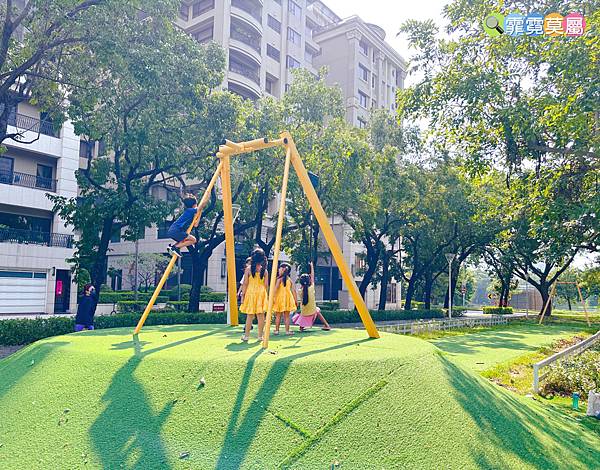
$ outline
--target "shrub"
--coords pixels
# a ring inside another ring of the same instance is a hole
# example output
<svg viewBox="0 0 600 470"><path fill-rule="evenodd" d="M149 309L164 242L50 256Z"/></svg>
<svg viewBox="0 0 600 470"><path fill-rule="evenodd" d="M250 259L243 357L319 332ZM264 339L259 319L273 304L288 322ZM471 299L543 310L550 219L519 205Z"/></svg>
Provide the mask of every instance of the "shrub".
<svg viewBox="0 0 600 470"><path fill-rule="evenodd" d="M200 300L202 302L224 302L226 297L226 293L216 292L212 292L208 293L201 293Z"/></svg>
<svg viewBox="0 0 600 470"><path fill-rule="evenodd" d="M74 319L65 317L52 317L40 319L28 319L0 320L0 345L19 345L31 343L44 338L73 332L74 326ZM202 324L224 324L226 320L226 313L222 312L198 313L184 313L174 312L170 313L160 312L153 312L146 320L145 325ZM121 327L136 327L141 314L122 314L113 316L96 316L94 323L95 328L99 329Z"/></svg>
<svg viewBox="0 0 600 470"><path fill-rule="evenodd" d="M102 292L111 292L113 291L111 287L110 286L106 284L102 284L100 290Z"/></svg>
<svg viewBox="0 0 600 470"><path fill-rule="evenodd" d="M188 306L189 302L187 301L171 301L167 303L167 309L171 309L175 311L180 311L184 312L187 311ZM200 310L200 312L204 312L204 310Z"/></svg>
<svg viewBox="0 0 600 470"><path fill-rule="evenodd" d="M181 298L182 301L187 300L189 300L189 294L191 290L192 286L189 284L180 284ZM170 290L169 294L169 299L173 301L177 301L178 299L178 290L177 285Z"/></svg>
<svg viewBox="0 0 600 470"><path fill-rule="evenodd" d="M456 318L463 317L465 313L468 309L468 307L456 306L452 306L452 318Z"/></svg>
<svg viewBox="0 0 600 470"><path fill-rule="evenodd" d="M335 310L339 310L339 301L325 301L321 302L317 302L317 306L322 310L326 311Z"/></svg>
<svg viewBox="0 0 600 470"><path fill-rule="evenodd" d="M211 287L204 285L205 286L201 286L200 290L201 294L209 293L214 292L214 288L213 290Z"/></svg>
<svg viewBox="0 0 600 470"><path fill-rule="evenodd" d="M590 350L576 356L572 356L565 359L557 361L549 366L549 371L544 380L541 390L541 395L546 395L551 393L561 395L568 396L577 391L583 397L587 396L590 390L600 390L600 351L596 351Z"/></svg>
<svg viewBox="0 0 600 470"><path fill-rule="evenodd" d="M148 300L140 300L136 301L132 300L121 300L117 302L117 309L119 313L123 313L142 312L145 308L148 303ZM155 304L168 302L168 298L159 296L156 301Z"/></svg>
<svg viewBox="0 0 600 470"><path fill-rule="evenodd" d="M118 292L101 292L99 299L99 303L117 303L123 301L135 301L135 293L131 291L120 291ZM153 292L146 293L138 293L138 301L147 303L153 295ZM165 295L161 292L157 299L157 303L163 303L168 301L169 297Z"/></svg>
<svg viewBox="0 0 600 470"><path fill-rule="evenodd" d="M483 313L486 314L502 315L509 314L513 314L513 308L511 307L491 307L487 306L489 307L483 307Z"/></svg>

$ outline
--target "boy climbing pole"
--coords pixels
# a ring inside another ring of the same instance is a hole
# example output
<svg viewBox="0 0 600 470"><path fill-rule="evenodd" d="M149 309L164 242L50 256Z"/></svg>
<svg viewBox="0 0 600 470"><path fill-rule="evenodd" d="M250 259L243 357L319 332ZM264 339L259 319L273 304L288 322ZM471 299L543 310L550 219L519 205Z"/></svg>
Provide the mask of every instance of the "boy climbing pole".
<svg viewBox="0 0 600 470"><path fill-rule="evenodd" d="M188 195L182 200L185 208L183 213L170 227L167 235L178 243L172 244L166 249L170 255L174 254L181 258L181 248L188 247L188 250L192 250L189 248L196 243L196 238L192 235L187 233L187 231L198 210L202 211L206 205L206 201L203 205L198 206L196 197L192 195ZM199 219L195 222L194 227L198 227Z"/></svg>

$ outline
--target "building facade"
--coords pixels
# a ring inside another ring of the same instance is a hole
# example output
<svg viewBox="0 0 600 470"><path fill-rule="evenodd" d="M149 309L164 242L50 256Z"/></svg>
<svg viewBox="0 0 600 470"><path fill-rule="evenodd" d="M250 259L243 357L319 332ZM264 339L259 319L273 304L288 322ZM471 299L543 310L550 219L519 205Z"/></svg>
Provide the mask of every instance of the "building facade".
<svg viewBox="0 0 600 470"><path fill-rule="evenodd" d="M378 26L366 23L356 16L343 20L321 1L299 0L183 0L177 24L200 43L215 41L225 49L227 62L225 76L222 87L253 101L265 95L281 98L293 80L292 69L302 67L315 74L323 66L328 68L327 83L341 88L344 98L348 123L365 128L372 108L384 108L394 112L396 89L403 86L407 63L385 42L385 32ZM319 261L317 268L317 296L322 299L339 300L343 307L353 306L347 290L342 284L338 268L327 258ZM119 274L106 281L114 288L131 288L131 266L123 261L136 251L134 243L122 241L117 231L111 243L109 263ZM359 283L364 248L349 240L350 228L339 218L333 218L332 224L347 261ZM210 259L204 283L216 291L226 291L226 274L224 244L220 244ZM137 242L137 253L162 253L170 241L166 236L167 222L164 226L146 228L145 237ZM393 281L388 290L389 308L400 307L399 285ZM191 283L191 262L188 255L181 260L182 273L179 282ZM379 290L368 289L366 303L371 308L375 307L379 298ZM240 265L248 254L240 249L236 254ZM266 220L263 229L267 232L272 229L272 221ZM177 281L174 275L169 281L170 285Z"/></svg>
<svg viewBox="0 0 600 470"><path fill-rule="evenodd" d="M58 195L69 198L77 196L75 172L78 167L79 137L75 135L72 124L66 123L57 131L47 117L34 107L25 102L19 104L10 116L8 132L23 132L23 143L8 141L3 144L8 148L0 157L0 313L53 313L72 312L76 304L76 291L67 259L73 256L73 232L52 210L53 204L46 194Z"/></svg>

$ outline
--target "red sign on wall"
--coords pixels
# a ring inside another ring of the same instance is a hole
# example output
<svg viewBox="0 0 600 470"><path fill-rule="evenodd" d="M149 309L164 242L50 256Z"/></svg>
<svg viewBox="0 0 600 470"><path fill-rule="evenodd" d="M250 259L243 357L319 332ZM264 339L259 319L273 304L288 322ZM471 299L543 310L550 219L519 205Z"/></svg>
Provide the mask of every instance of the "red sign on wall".
<svg viewBox="0 0 600 470"><path fill-rule="evenodd" d="M56 280L56 284L55 295L60 296L63 294L63 281L61 280Z"/></svg>

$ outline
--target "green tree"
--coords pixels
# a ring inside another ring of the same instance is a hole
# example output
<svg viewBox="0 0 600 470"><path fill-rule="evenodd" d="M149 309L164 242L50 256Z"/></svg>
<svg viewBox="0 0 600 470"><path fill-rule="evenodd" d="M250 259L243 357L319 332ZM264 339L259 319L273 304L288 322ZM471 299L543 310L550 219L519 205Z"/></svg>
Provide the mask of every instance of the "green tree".
<svg viewBox="0 0 600 470"><path fill-rule="evenodd" d="M0 38L0 144L8 139L25 143L24 129L9 133L6 128L18 102L28 101L50 114L57 126L64 119L67 103L65 98L75 89L87 86L85 79L77 73L78 61L86 61L87 57L80 53L97 41L98 35L112 33L116 17L130 14L140 8L150 10L163 9L162 4L175 3L162 0L136 0L125 2L113 0L6 0L0 4L0 27L2 32Z"/></svg>
<svg viewBox="0 0 600 470"><path fill-rule="evenodd" d="M582 10L588 17L589 29L584 37L574 40L558 40L550 36L488 37L480 26L486 15L499 8L490 0L475 2L456 0L445 8L444 13L450 23L450 38L436 39L437 29L432 22L407 21L401 28L417 51L413 67L424 71L423 78L415 85L401 92L399 98L399 116L404 119L429 118L432 145L448 149L460 157L472 174L484 174L502 167L509 194L497 204L503 227L497 246L508 257L513 257L516 275L529 281L547 301L551 283L566 270L579 251L596 250L599 238L598 221L594 215L600 201L596 182L599 173L597 151L599 142L597 104L600 98L597 52L599 43L597 28L599 14L596 2L543 1L537 4L538 11ZM522 2L509 1L502 4L502 13L522 10Z"/></svg>
<svg viewBox="0 0 600 470"><path fill-rule="evenodd" d="M108 245L116 223L122 228L125 240L135 240L143 228L162 221L175 207L172 201L159 199L153 195L153 188L160 186L169 191L176 191L177 183L184 175L193 176L201 172L208 154L214 151L226 131L236 123L236 106L222 106L230 101L229 95L212 91L221 83L224 63L223 51L216 45L201 46L171 23L176 11L174 2L162 2L169 7L168 11L147 9L143 20L136 9L115 17L109 34L98 34L96 41L80 53L91 58L82 62L78 71L89 86L75 89L70 96L69 116L73 121L77 132L91 139L104 141L107 155L89 153L83 169L77 173L81 196L77 199L53 198L60 215L82 233L81 241L77 242L75 261L90 270L92 281L98 290L106 277Z"/></svg>

